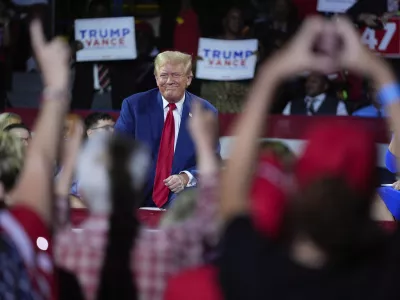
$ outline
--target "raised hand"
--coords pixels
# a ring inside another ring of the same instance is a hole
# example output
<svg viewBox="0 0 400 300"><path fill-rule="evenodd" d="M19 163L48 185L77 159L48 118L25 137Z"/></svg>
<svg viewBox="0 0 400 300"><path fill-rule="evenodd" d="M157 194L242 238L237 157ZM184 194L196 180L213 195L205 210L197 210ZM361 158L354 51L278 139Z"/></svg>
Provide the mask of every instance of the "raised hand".
<svg viewBox="0 0 400 300"><path fill-rule="evenodd" d="M69 69L70 53L68 45L60 38L56 38L49 42L46 41L41 22L37 20L33 20L30 27L31 40L36 59L42 72L43 79L45 87L50 87L56 89L63 90L68 86L69 76Z"/></svg>
<svg viewBox="0 0 400 300"><path fill-rule="evenodd" d="M337 40L334 24L318 16L307 18L295 37L291 40L287 46L276 54L273 60L271 60L266 65L269 69L271 65L279 71L278 75L282 79L292 76L304 71L314 71L324 73L329 73L337 69L337 65L335 59L335 47Z"/></svg>
<svg viewBox="0 0 400 300"><path fill-rule="evenodd" d="M341 42L341 48L338 54L337 61L340 68L347 69L351 71L355 72L361 75L369 75L368 73L371 71L370 64L377 59L375 55L364 45L361 42L359 34L356 30L354 26L347 18L340 17L336 19L335 25L337 34Z"/></svg>
<svg viewBox="0 0 400 300"><path fill-rule="evenodd" d="M217 121L217 117L215 113L211 111L204 108L203 107L200 102L196 101L192 104L191 110L192 116L189 121L189 129L193 139L197 147L206 147L211 149L215 149L218 129Z"/></svg>

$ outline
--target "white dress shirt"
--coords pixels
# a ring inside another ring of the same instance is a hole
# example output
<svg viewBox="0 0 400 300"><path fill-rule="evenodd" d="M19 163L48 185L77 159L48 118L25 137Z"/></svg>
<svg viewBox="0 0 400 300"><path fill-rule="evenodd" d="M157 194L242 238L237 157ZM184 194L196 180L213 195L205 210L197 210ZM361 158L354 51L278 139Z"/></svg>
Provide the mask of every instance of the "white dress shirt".
<svg viewBox="0 0 400 300"><path fill-rule="evenodd" d="M100 93L105 92L101 89L99 77L98 64L94 64L93 67L93 79L94 87L93 87L95 91L100 91ZM110 86L106 89L106 93L107 92L111 91L111 85L108 85Z"/></svg>
<svg viewBox="0 0 400 300"><path fill-rule="evenodd" d="M93 69L93 74L94 90L96 90L96 91L101 89L99 80L98 65L96 64L94 64Z"/></svg>
<svg viewBox="0 0 400 300"><path fill-rule="evenodd" d="M174 147L174 151L175 151L181 123L183 108L183 104L185 100L185 93L183 97L180 101L179 101L174 104L176 104L176 108L173 112L174 120L175 134ZM185 187L191 187L196 185L197 184L197 180L196 179L190 172L187 171L183 171L179 173L184 173L188 175L189 179L188 183ZM164 116L164 122L165 120L169 109L168 105L169 103L163 96L162 98L163 102Z"/></svg>
<svg viewBox="0 0 400 300"><path fill-rule="evenodd" d="M314 97L306 96L304 99L307 109L307 115L311 116L310 107L312 106L313 110L317 112L326 98L326 95L327 94L323 93L319 95ZM345 104L341 101L339 101L337 108L336 115L339 116L347 116L348 114ZM291 103L293 102L289 102L286 106L283 112L283 115L290 115L291 113Z"/></svg>

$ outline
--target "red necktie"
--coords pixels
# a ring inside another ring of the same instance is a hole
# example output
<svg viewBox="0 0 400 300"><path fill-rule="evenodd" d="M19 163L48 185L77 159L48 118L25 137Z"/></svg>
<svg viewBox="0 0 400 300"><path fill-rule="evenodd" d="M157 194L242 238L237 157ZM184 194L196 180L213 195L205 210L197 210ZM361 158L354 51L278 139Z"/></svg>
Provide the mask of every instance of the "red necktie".
<svg viewBox="0 0 400 300"><path fill-rule="evenodd" d="M168 199L169 192L169 188L165 185L163 181L171 175L172 166L174 155L175 127L173 112L176 108L176 105L173 103L168 104L169 110L167 114L162 133L157 163L156 170L154 185L153 190L153 200L156 205L160 208L164 206Z"/></svg>

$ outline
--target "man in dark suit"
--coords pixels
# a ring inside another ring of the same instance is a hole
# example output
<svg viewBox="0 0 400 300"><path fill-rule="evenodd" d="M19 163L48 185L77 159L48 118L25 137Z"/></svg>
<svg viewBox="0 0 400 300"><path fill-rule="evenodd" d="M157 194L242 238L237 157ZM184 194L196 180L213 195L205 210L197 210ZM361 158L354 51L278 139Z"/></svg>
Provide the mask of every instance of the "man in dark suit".
<svg viewBox="0 0 400 300"><path fill-rule="evenodd" d="M343 116L348 114L345 104L336 97L331 95L328 93L329 85L329 79L322 74L312 73L307 77L305 85L306 96L303 98L294 99L287 104L283 112L284 115L334 115Z"/></svg>
<svg viewBox="0 0 400 300"><path fill-rule="evenodd" d="M159 88L132 95L123 101L120 116L115 126L115 132L126 134L146 144L152 152L152 164L147 185L145 206L156 206L162 208L167 206L174 199L176 194L180 192L185 188L195 186L197 173L195 147L186 126L187 121L191 116L190 108L193 101L200 101L205 108L217 113L216 108L206 101L186 91L192 80L192 56L176 51L167 51L159 54L155 60L155 77ZM219 144L217 150L219 155Z"/></svg>
<svg viewBox="0 0 400 300"><path fill-rule="evenodd" d="M123 99L134 93L156 87L156 83L152 74L153 65L151 60L149 60L149 55L154 46L154 34L150 25L143 22L136 24L136 39L138 55L137 59L133 60L90 62L78 62L75 66L75 77L73 85L71 109L90 109L92 105L93 101L111 102L113 110L120 110ZM89 17L94 18L105 18L110 16L110 7L102 0L93 0L89 6ZM79 40L75 45L79 52Z"/></svg>
<svg viewBox="0 0 400 300"><path fill-rule="evenodd" d="M381 27L387 20L399 10L399 0L358 0L347 12L354 22L360 25L375 28Z"/></svg>

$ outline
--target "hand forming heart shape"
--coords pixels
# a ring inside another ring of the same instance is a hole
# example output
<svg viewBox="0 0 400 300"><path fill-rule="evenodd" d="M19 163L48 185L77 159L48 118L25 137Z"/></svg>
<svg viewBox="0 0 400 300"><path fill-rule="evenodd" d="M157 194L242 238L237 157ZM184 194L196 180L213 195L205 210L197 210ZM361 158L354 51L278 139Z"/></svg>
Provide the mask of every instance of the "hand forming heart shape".
<svg viewBox="0 0 400 300"><path fill-rule="evenodd" d="M266 64L274 64L279 73L278 75L283 79L301 72L308 71L318 72L326 74L338 71L345 69L361 75L369 76L377 65L382 64L382 60L376 56L362 44L359 35L354 26L347 18L339 17L331 20L327 20L319 16L314 16L305 20L303 25L287 46L277 53L273 59Z"/></svg>

